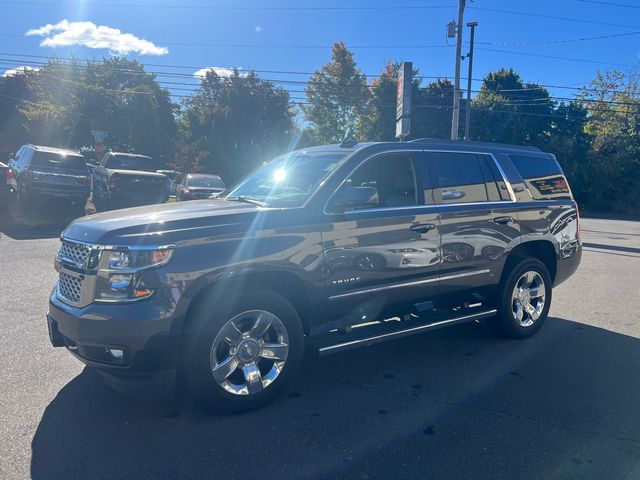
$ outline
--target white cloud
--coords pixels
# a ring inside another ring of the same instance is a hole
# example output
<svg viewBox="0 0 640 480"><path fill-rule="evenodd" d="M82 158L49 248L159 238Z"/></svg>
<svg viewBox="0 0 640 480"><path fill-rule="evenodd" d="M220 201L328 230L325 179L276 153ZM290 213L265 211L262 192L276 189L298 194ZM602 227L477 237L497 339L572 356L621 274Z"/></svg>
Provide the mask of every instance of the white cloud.
<svg viewBox="0 0 640 480"><path fill-rule="evenodd" d="M39 45L53 47L80 45L95 49L107 49L119 54L139 53L145 55L164 55L168 53L168 48L158 46L151 42L140 38L130 33L124 33L119 29L106 26L98 26L92 22L87 21L79 22L70 22L66 19L54 24L48 24L38 28L31 29L26 32L26 36L41 36L46 38Z"/></svg>
<svg viewBox="0 0 640 480"><path fill-rule="evenodd" d="M208 67L197 70L193 75L199 79L203 79L208 71L214 71L221 77L230 77L233 73L233 69L226 68L222 67ZM245 76L245 73L241 73L240 76ZM242 70L239 67L238 70Z"/></svg>
<svg viewBox="0 0 640 480"><path fill-rule="evenodd" d="M254 29L256 33L260 33L262 30L262 26L258 25Z"/></svg>
<svg viewBox="0 0 640 480"><path fill-rule="evenodd" d="M8 69L0 76L5 77L6 77L29 71L38 71L39 69L40 68L29 66L19 66L14 68Z"/></svg>

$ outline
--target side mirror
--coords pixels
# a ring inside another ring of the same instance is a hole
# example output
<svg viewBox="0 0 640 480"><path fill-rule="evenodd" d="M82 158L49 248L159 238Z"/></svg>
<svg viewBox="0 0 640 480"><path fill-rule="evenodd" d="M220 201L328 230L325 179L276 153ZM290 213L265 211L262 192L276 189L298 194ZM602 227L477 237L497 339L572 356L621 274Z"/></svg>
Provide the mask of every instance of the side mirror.
<svg viewBox="0 0 640 480"><path fill-rule="evenodd" d="M346 211L361 208L374 207L377 203L378 196L376 187L359 187L343 186L335 195L332 200L330 206L331 213L342 213Z"/></svg>
<svg viewBox="0 0 640 480"><path fill-rule="evenodd" d="M15 153L10 153L9 157L9 161L11 161L15 159Z"/></svg>

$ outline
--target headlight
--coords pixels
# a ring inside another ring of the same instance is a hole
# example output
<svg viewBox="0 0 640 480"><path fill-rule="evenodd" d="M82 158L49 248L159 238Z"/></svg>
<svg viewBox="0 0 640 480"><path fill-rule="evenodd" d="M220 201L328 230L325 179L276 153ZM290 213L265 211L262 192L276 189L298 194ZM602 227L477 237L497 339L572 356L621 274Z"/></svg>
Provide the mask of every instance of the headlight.
<svg viewBox="0 0 640 480"><path fill-rule="evenodd" d="M140 273L147 269L161 266L167 264L170 260L174 251L173 245L164 247L139 247L108 249L102 251L96 279L95 302L122 302L139 300L153 295L153 290L139 285Z"/></svg>

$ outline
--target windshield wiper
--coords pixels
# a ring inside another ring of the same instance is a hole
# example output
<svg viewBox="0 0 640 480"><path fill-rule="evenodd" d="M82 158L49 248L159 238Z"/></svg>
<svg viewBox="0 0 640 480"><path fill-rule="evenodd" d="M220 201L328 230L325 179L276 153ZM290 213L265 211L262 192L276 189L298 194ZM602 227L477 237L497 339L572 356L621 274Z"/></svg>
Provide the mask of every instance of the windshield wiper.
<svg viewBox="0 0 640 480"><path fill-rule="evenodd" d="M241 195L242 196L231 197L227 197L225 198L226 200L237 201L251 204L256 205L261 207L265 207L266 203L258 200Z"/></svg>

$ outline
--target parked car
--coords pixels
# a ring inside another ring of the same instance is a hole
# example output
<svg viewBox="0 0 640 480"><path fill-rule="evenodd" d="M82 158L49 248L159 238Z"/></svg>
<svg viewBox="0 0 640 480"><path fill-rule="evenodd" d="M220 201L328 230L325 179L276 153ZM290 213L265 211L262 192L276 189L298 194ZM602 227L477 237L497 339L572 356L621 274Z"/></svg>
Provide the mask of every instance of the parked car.
<svg viewBox="0 0 640 480"><path fill-rule="evenodd" d="M179 181L182 176L182 173L174 170L157 170L157 172L166 175L169 180L169 195L174 196L176 195L176 188Z"/></svg>
<svg viewBox="0 0 640 480"><path fill-rule="evenodd" d="M107 152L98 166L93 169L93 201L97 211L103 211L134 206L162 203L166 202L169 196L169 181L167 176L156 172L157 164L151 157L136 154L115 152Z"/></svg>
<svg viewBox="0 0 640 480"><path fill-rule="evenodd" d="M224 183L218 175L200 174L187 174L177 186L176 191L176 197L178 201L202 199L207 199L213 194L223 192L226 188Z"/></svg>
<svg viewBox="0 0 640 480"><path fill-rule="evenodd" d="M34 206L44 206L55 200L67 202L74 207L78 209L80 214L84 215L86 203L90 192L90 175L84 157L76 151L52 147L28 144L21 147L13 158L8 161L9 173L6 177L9 188L13 191L19 208L30 208Z"/></svg>
<svg viewBox="0 0 640 480"><path fill-rule="evenodd" d="M12 172L6 164L0 162L0 205L3 209L6 202L7 204L11 197L11 189L9 183L11 180Z"/></svg>
<svg viewBox="0 0 640 480"><path fill-rule="evenodd" d="M530 147L426 139L400 143L348 143L310 148L287 154L260 167L213 200L106 213L77 220L63 232L56 262L59 279L50 297L48 323L52 345L66 348L78 359L102 373L109 384L125 390L174 392L177 378L204 404L226 411L241 411L260 407L281 393L299 368L305 349L321 356L452 325L485 319L503 335L521 339L535 334L546 321L554 288L575 273L581 258L577 206L555 156ZM529 186L551 175L563 178L550 189ZM444 248L456 243L469 246L455 254Z"/></svg>

